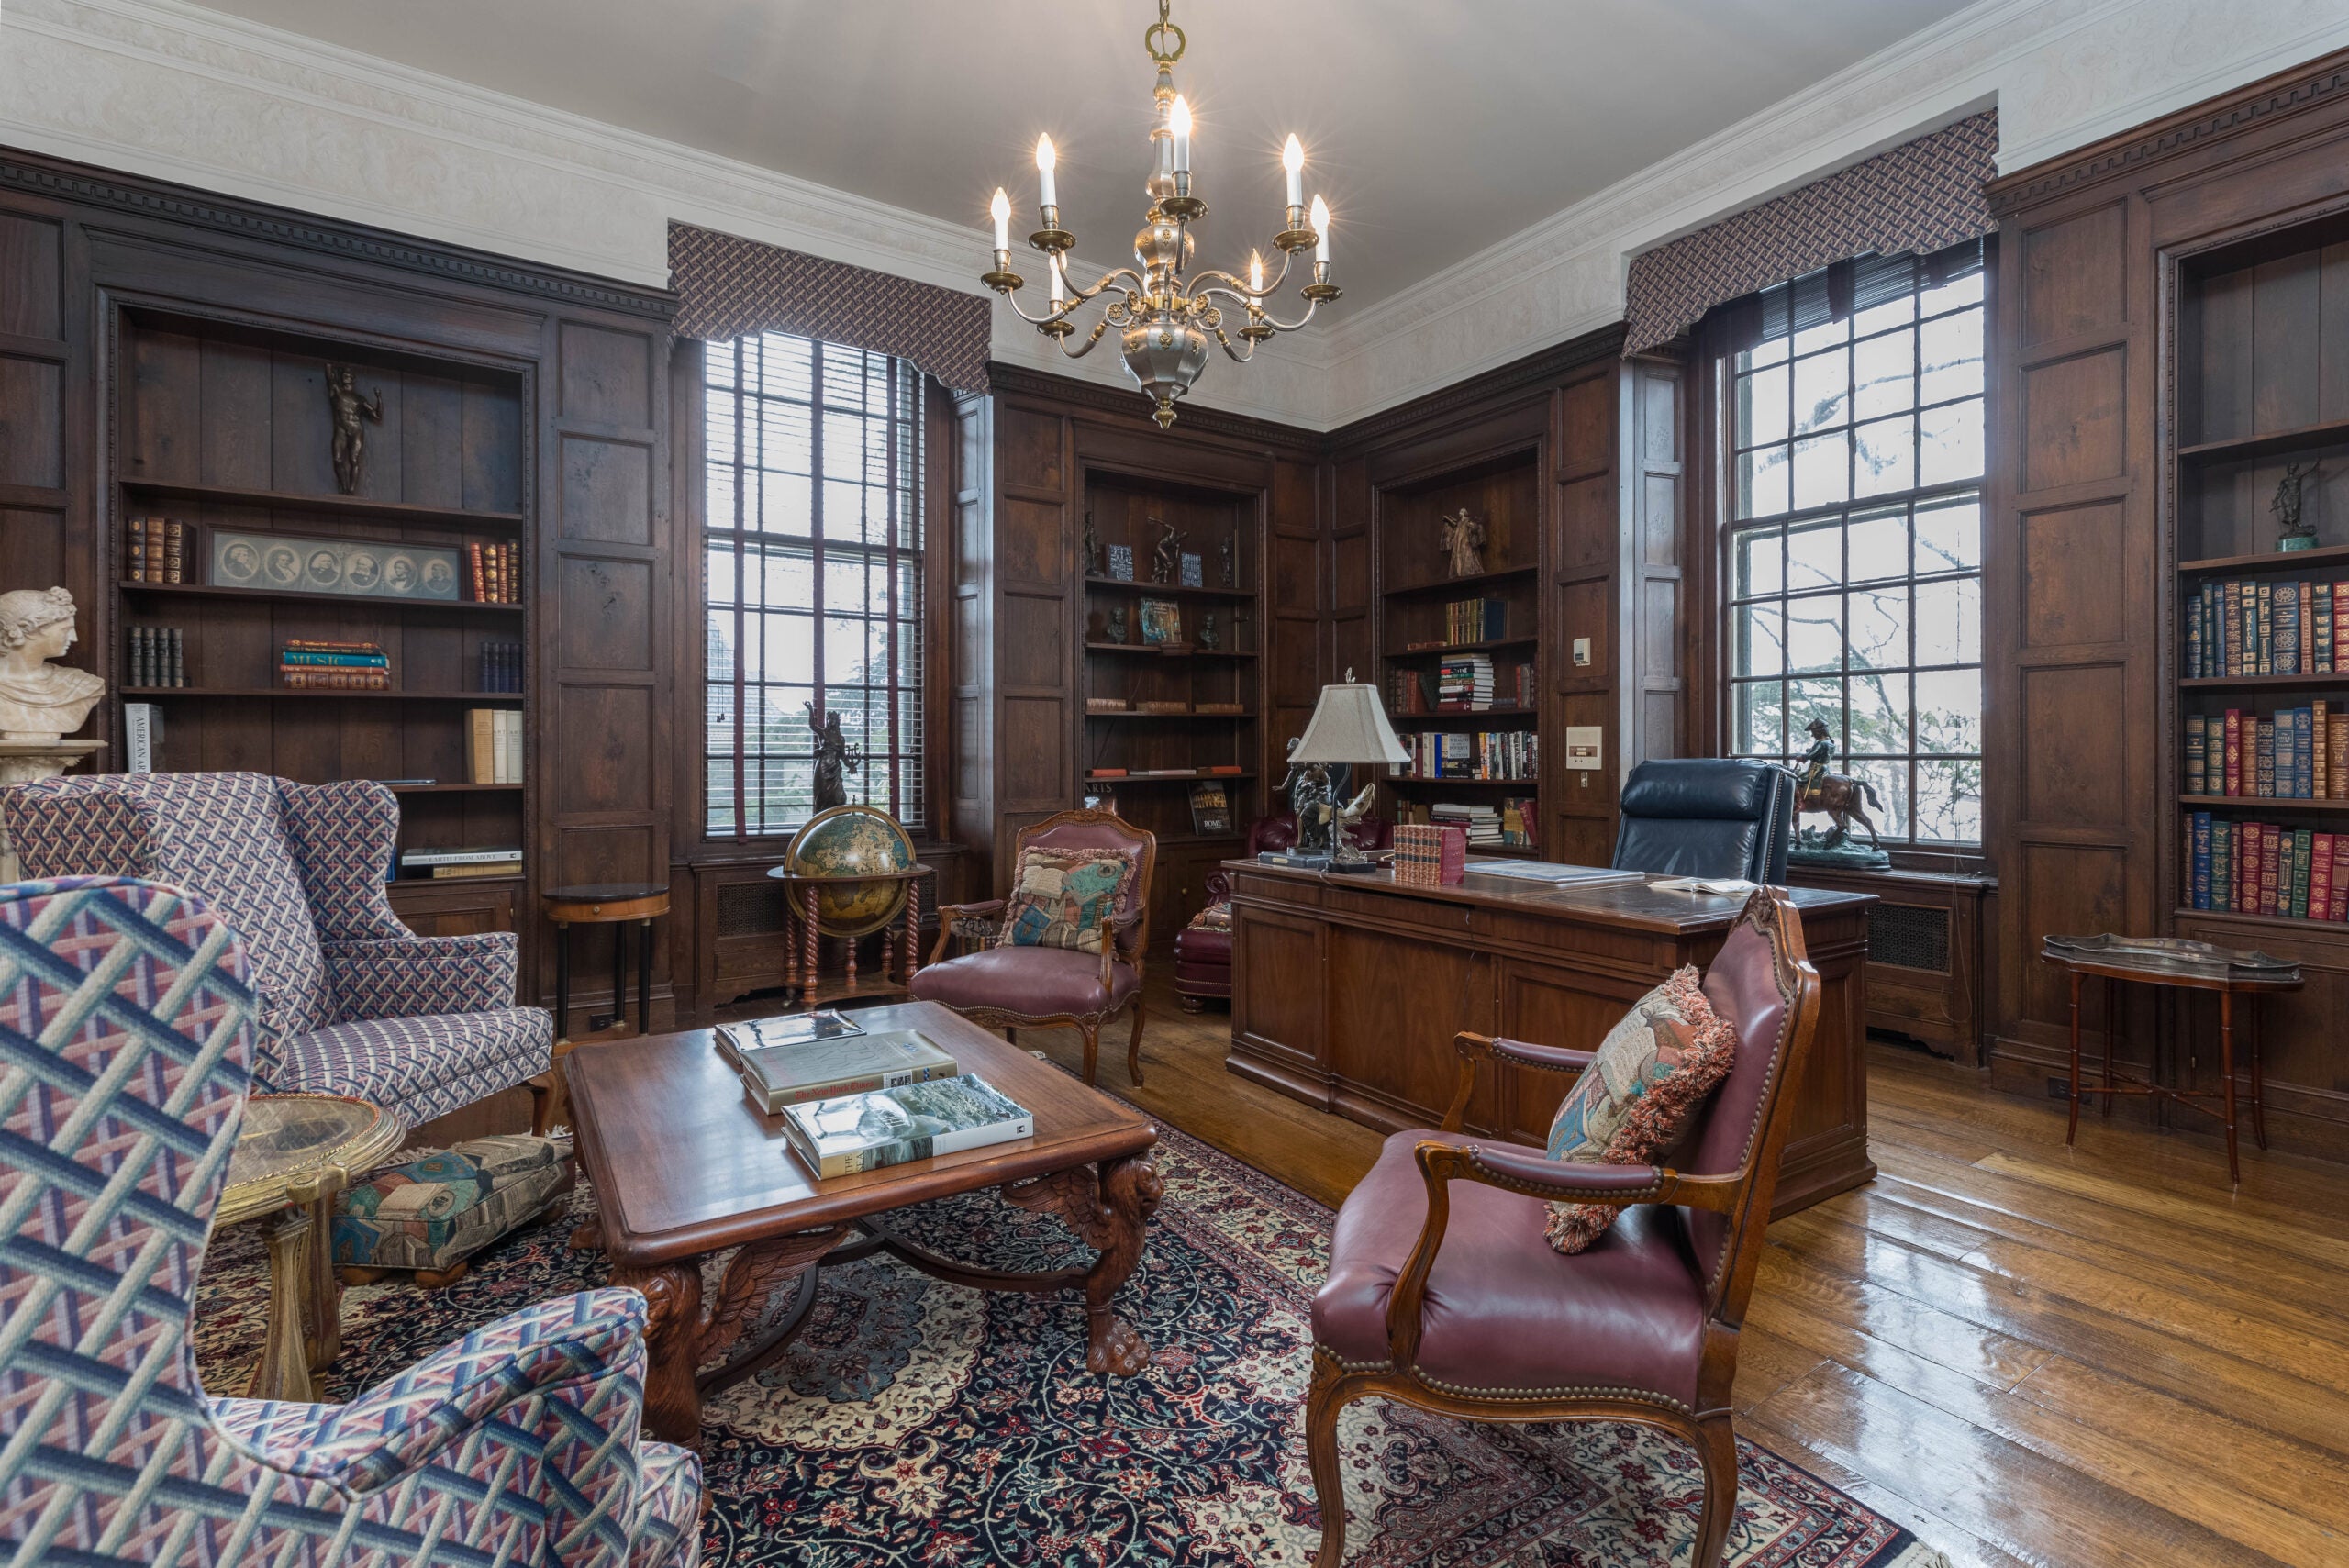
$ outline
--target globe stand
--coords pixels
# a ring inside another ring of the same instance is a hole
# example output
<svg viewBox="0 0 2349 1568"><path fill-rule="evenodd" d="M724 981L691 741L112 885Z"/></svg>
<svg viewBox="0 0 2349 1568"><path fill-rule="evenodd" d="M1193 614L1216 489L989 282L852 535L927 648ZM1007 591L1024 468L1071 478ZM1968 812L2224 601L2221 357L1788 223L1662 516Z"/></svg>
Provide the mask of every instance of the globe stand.
<svg viewBox="0 0 2349 1568"><path fill-rule="evenodd" d="M788 918L785 930L786 987L794 992L797 1006L810 1009L851 999L905 995L919 965L919 935L922 912L920 881L933 873L929 865L917 863L891 871L824 875L796 873L787 866L770 867L765 875L785 884ZM890 883L904 884L904 901L877 924L852 934L829 930L822 908L824 894ZM846 951L841 973L828 977L822 972L821 938L838 936ZM871 975L860 972L858 943L878 930L882 935L879 970ZM891 973L900 959L902 979Z"/></svg>

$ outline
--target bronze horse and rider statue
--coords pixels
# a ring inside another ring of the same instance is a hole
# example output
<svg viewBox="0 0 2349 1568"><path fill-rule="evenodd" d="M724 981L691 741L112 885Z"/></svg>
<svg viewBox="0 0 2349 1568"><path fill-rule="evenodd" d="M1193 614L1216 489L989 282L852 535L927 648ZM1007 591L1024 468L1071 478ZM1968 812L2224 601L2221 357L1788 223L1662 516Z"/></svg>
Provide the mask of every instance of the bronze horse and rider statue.
<svg viewBox="0 0 2349 1568"><path fill-rule="evenodd" d="M1866 808L1884 809L1879 798L1867 780L1828 771L1834 747L1824 721L1812 719L1806 728L1812 739L1797 775L1796 806L1797 814L1815 812L1830 816L1832 827L1818 842L1801 847L1825 852L1857 848L1852 844L1851 829L1854 822L1867 832L1872 849L1879 848L1876 827Z"/></svg>

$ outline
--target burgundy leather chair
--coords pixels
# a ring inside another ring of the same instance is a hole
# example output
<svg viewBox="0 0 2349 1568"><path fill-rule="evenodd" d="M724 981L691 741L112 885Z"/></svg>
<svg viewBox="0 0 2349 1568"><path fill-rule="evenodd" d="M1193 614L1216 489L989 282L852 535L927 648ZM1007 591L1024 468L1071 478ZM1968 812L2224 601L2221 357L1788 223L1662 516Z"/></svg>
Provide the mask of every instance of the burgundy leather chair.
<svg viewBox="0 0 2349 1568"><path fill-rule="evenodd" d="M1032 845L1065 850L1112 848L1126 851L1139 860L1138 874L1107 921L1098 956L1063 948L985 944L950 959L945 956L963 923L981 924L1002 914L1005 899L941 907L939 939L927 965L915 973L908 987L911 996L944 1005L984 1027L1001 1028L1014 1040L1018 1027L1072 1027L1083 1035L1085 1082L1094 1084L1101 1026L1131 1008L1128 1072L1134 1084L1141 1084L1141 1047L1146 1011L1141 985L1148 937L1148 896L1154 867L1156 837L1108 811L1085 809L1062 812L1019 830L1014 855Z"/></svg>
<svg viewBox="0 0 2349 1568"><path fill-rule="evenodd" d="M1683 1168L1553 1162L1542 1150L1459 1131L1480 1063L1494 1058L1546 1073L1578 1073L1591 1053L1462 1033L1457 1090L1442 1130L1398 1131L1340 1210L1328 1277L1313 1303L1315 1362L1308 1410L1308 1449L1324 1528L1318 1568L1341 1565L1347 1524L1335 1431L1345 1404L1373 1395L1478 1421L1630 1420L1678 1433L1698 1450L1706 1491L1690 1568L1717 1568L1735 1513L1738 1470L1731 1397L1739 1342L1795 1102L1783 1089L1800 1073L1820 1012L1820 981L1807 959L1799 917L1784 888L1757 889L1702 983L1708 999L1739 1031L1735 1063L1680 1145ZM1544 1240L1547 1200L1608 1204L1622 1209L1614 1226L1584 1253L1561 1256Z"/></svg>
<svg viewBox="0 0 2349 1568"><path fill-rule="evenodd" d="M1231 940L1228 907L1230 883L1225 872L1211 872L1203 882L1210 901L1174 939L1174 986L1180 1006L1186 1014L1202 1011L1207 999L1230 999ZM1286 812L1258 817L1250 827L1247 857L1292 847L1297 840L1295 814ZM1366 817L1345 828L1351 840L1365 852L1392 847L1392 828L1381 818Z"/></svg>

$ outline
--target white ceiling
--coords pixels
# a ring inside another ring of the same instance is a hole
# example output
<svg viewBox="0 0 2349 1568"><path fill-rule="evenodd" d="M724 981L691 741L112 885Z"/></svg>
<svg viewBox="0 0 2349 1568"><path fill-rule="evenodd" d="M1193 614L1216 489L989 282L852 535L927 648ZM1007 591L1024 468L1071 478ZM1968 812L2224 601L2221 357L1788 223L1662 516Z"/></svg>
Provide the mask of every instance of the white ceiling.
<svg viewBox="0 0 2349 1568"><path fill-rule="evenodd" d="M1278 144L1293 129L1306 141L1308 187L1330 200L1335 272L1355 307L1392 294L1961 8L1956 0L1176 0L1173 17L1190 39L1175 77L1200 120L1193 166L1211 214L1199 228L1203 262L1235 265L1280 227ZM1140 41L1156 9L1148 0L950 6L935 0L210 0L209 7L976 228L996 183L1012 191L1017 235L1032 227L1034 137L1047 129L1059 146L1062 213L1087 258L1116 259L1140 218L1152 72ZM984 239L974 236L973 274L985 268Z"/></svg>

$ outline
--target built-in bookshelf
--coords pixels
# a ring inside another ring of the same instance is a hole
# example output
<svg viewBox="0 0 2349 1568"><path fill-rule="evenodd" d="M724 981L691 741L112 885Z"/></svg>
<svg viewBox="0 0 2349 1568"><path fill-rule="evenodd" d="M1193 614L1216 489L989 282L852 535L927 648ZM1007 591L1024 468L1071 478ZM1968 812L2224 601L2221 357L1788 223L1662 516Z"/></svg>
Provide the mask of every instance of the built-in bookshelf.
<svg viewBox="0 0 2349 1568"><path fill-rule="evenodd" d="M1094 470L1086 474L1084 497L1093 546L1083 565L1081 785L1087 795L1110 801L1123 817L1157 834L1161 845L1236 853L1251 821L1263 812L1257 766L1260 622L1253 501L1237 495ZM1166 582L1153 580L1159 548L1171 528L1179 538L1170 546ZM1211 799L1216 790L1220 785L1221 816L1200 817L1193 796Z"/></svg>
<svg viewBox="0 0 2349 1568"><path fill-rule="evenodd" d="M525 631L530 622L529 421L522 378L511 373L168 311L126 312L112 393L117 415L106 517L117 703L150 705L154 772L258 771L312 784L359 777L384 780L401 800L401 850L527 845L527 773L512 761L500 782L483 782L470 762L474 713L529 709ZM336 591L322 566L285 581L232 581L222 551L241 537L259 556L281 543L364 576L371 592ZM350 365L369 408L355 494L337 484L328 364ZM388 578L454 569L454 597L398 596ZM475 557L501 564L499 576L475 583Z"/></svg>
<svg viewBox="0 0 2349 1568"><path fill-rule="evenodd" d="M1380 684L1389 716L1412 761L1388 772L1398 819L1430 821L1440 806L1453 806L1509 824L1510 842L1475 842L1476 852L1534 853L1539 838L1541 669L1537 457L1529 450L1381 490L1378 539ZM1478 570L1454 573L1445 527L1464 510L1484 530Z"/></svg>
<svg viewBox="0 0 2349 1568"><path fill-rule="evenodd" d="M2167 453L2172 497L2176 656L2172 695L2176 762L2167 786L2179 832L2176 917L2180 932L2297 955L2295 938L2349 933L2349 291L2330 284L2349 254L2349 227L2337 217L2275 233L2186 261L2178 273L2178 339L2174 384L2176 445ZM2297 489L2314 547L2282 550L2278 496Z"/></svg>

